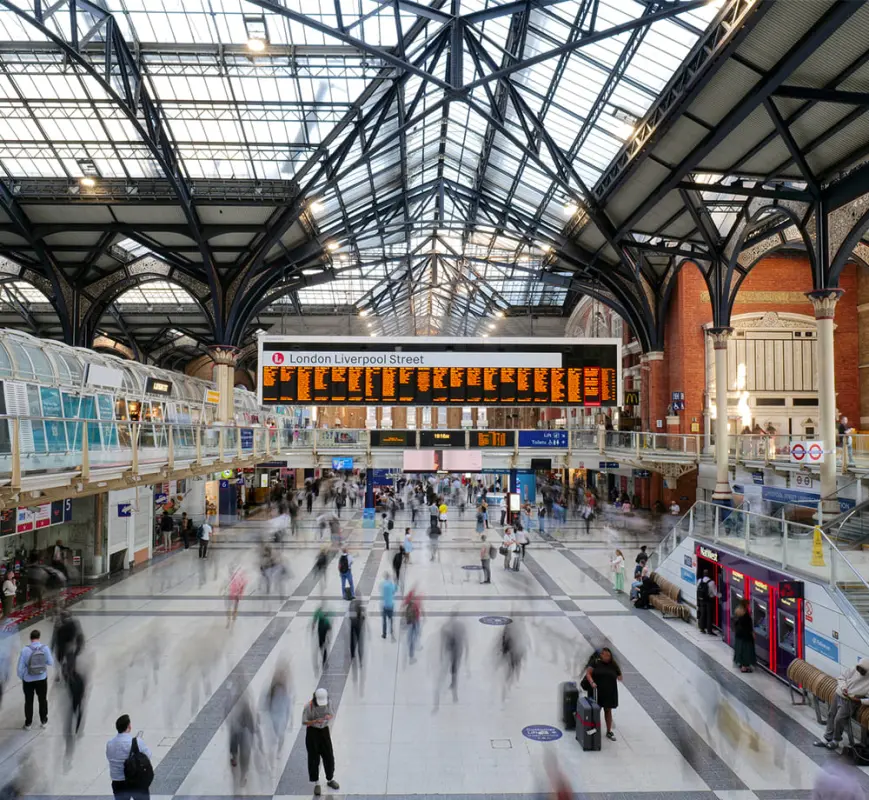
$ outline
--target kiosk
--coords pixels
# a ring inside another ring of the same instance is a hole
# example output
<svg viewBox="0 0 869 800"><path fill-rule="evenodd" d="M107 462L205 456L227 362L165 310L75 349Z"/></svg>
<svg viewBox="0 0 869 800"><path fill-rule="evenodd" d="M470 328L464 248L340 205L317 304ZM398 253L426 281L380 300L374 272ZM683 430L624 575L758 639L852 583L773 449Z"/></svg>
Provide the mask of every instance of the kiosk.
<svg viewBox="0 0 869 800"><path fill-rule="evenodd" d="M696 543L697 580L707 571L717 586L719 596L714 608L714 624L721 630L724 641L733 646L733 616L738 603L744 599L748 601L754 627L755 645L758 663L783 679L792 660L804 657L803 583L792 576L715 545Z"/></svg>

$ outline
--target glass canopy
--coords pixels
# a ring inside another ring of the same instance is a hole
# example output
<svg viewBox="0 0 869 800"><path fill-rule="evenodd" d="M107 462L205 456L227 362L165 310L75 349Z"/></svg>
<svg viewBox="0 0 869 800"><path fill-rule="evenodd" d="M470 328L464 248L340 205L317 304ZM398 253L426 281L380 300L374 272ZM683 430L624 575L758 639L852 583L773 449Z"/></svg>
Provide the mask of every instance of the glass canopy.
<svg viewBox="0 0 869 800"><path fill-rule="evenodd" d="M125 40L136 48L148 89L164 114L185 179L294 180L309 200L313 229L331 254L333 281L310 281L293 299L303 307L351 307L389 318L383 326L438 332L483 324L490 314L516 307L561 307L568 292L540 282L549 244L560 236L576 207L633 134L634 128L716 15L720 2L660 17L660 5L642 0L568 0L528 4L494 0L462 0L458 17L447 12L451 4L385 2L377 0L103 0ZM7 178L115 178L133 180L161 177L160 166L136 127L93 74L71 69L68 60L34 27L6 9L0 10L0 40L34 44L0 52L0 172ZM190 303L189 294L169 284L150 283L124 294L117 303ZM45 23L51 32L68 38L68 13L54 13ZM98 66L104 31L96 30L91 41L93 63ZM20 2L32 13L34 0Z"/></svg>

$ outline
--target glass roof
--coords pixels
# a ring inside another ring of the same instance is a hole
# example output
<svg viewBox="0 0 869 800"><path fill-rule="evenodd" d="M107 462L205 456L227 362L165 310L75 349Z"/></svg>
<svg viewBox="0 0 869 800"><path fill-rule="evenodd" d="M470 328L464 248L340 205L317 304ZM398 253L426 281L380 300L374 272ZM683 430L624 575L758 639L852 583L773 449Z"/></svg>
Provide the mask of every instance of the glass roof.
<svg viewBox="0 0 869 800"><path fill-rule="evenodd" d="M143 305L147 306L160 305L191 305L195 303L194 299L186 290L175 284L165 281L156 280L143 283L122 293L114 302L118 305Z"/></svg>
<svg viewBox="0 0 869 800"><path fill-rule="evenodd" d="M0 284L0 305L7 307L19 304L25 307L32 303L43 304L49 304L50 300L44 293L29 283L22 281L7 281Z"/></svg>
<svg viewBox="0 0 869 800"><path fill-rule="evenodd" d="M295 299L304 306L347 306L374 309L386 287L392 315L419 318L421 328L461 326L465 317L482 318L494 307L563 305L567 293L538 280L548 244L568 223L564 204L581 200L618 153L642 117L717 13L718 3L633 27L524 66L514 66L585 36L639 21L659 7L640 0L564 0L532 8L503 0L464 0L460 5L464 38L458 95L447 94L444 86L457 77L449 62L454 21L444 3L421 15L413 12L431 4L425 0L402 6L380 0L283 0L287 15L241 0L103 0L127 42L134 46L147 77L145 86L163 111L184 176L189 179L296 180L305 195L319 202L312 220L322 241L331 243L335 281L300 288ZM150 178L163 173L137 128L91 74L75 69L56 47L23 48L0 52L0 173L8 178L45 177ZM189 294L173 286L153 283L125 293L118 303L190 302ZM39 31L5 9L0 11L0 40L45 43ZM56 12L46 23L51 32L68 38L69 14ZM403 71L366 47L385 48L415 66ZM98 29L91 39L93 64L101 69L104 31ZM487 77L503 67L515 67L504 81ZM247 48L251 38L265 42L261 54Z"/></svg>

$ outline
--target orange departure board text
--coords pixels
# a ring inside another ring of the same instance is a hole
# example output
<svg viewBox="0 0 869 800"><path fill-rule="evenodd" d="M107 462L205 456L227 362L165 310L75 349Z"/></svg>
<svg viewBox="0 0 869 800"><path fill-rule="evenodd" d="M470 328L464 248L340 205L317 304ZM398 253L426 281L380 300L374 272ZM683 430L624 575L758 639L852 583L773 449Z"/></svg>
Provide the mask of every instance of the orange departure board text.
<svg viewBox="0 0 869 800"><path fill-rule="evenodd" d="M287 365L284 355L271 357L261 368L261 391L263 404L336 405L383 405L430 406L434 405L545 406L617 406L619 394L619 369L616 346L610 345L612 353L604 348L590 346L592 355L584 358L575 357L563 367L518 366L514 367L486 366L486 353L479 353L479 366L389 366L389 359L382 359L383 366L352 366L352 354L344 353L342 365L330 364L328 359L316 359L315 365ZM481 447L504 446L494 434ZM401 350L401 356L406 360L413 357L411 350Z"/></svg>

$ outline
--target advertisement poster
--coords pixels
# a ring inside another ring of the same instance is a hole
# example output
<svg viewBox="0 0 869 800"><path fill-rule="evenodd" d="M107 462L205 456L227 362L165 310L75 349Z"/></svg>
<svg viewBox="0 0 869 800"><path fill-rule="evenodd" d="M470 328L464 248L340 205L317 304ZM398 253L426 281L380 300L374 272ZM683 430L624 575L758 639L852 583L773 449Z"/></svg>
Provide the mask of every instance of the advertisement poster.
<svg viewBox="0 0 869 800"><path fill-rule="evenodd" d="M35 523L33 510L26 508L18 508L17 512L16 527L16 533L28 532L34 530Z"/></svg>
<svg viewBox="0 0 869 800"><path fill-rule="evenodd" d="M35 528L40 528L49 527L51 524L51 504L47 503L39 506L31 510L35 511L34 517L35 521Z"/></svg>
<svg viewBox="0 0 869 800"><path fill-rule="evenodd" d="M12 535L15 531L17 511L16 509L5 509L0 512L0 536Z"/></svg>

